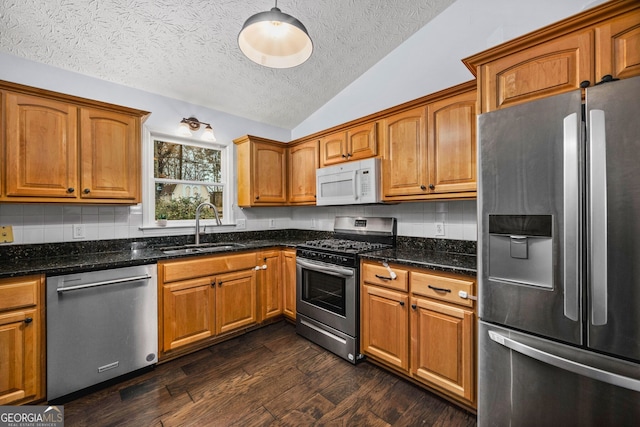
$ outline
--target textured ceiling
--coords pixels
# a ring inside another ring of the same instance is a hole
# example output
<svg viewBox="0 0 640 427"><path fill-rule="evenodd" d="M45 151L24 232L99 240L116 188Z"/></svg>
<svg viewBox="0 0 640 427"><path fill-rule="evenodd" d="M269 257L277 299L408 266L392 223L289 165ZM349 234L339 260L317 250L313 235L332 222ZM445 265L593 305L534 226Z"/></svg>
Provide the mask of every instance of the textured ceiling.
<svg viewBox="0 0 640 427"><path fill-rule="evenodd" d="M237 35L245 20L253 14L271 9L276 2L268 0L1 0L0 5L0 51L57 67L211 108L271 125L292 129L451 4L455 0L282 0L277 4L280 9L300 20L311 34L315 50L308 62L291 69L272 69L259 66L243 56L237 45Z"/></svg>

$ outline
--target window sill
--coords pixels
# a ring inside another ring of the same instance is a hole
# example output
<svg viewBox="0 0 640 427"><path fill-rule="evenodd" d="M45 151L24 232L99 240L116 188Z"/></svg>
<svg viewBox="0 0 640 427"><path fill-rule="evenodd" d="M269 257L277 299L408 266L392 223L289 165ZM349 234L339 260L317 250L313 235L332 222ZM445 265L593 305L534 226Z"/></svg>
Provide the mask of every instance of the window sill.
<svg viewBox="0 0 640 427"><path fill-rule="evenodd" d="M141 230L147 230L178 229L190 229L194 230L196 225L192 224L170 224L164 225L152 224L148 224L137 227ZM238 224L223 224L219 226L212 223L210 224L206 224L201 222L200 226L203 232L205 228L209 231L214 230L220 228L225 229L236 228Z"/></svg>

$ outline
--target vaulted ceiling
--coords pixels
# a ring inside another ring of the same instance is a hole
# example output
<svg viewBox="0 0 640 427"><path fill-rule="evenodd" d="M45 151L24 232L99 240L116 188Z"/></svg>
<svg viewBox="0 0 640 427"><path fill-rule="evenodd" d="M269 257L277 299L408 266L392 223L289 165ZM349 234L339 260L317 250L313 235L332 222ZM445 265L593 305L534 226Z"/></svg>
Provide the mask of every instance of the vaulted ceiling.
<svg viewBox="0 0 640 427"><path fill-rule="evenodd" d="M0 51L39 62L135 88L204 106L275 126L292 129L450 5L455 0L282 0L277 5L282 11L299 19L306 27L314 43L314 52L307 62L292 69L271 69L255 64L243 56L237 45L237 35L245 20L254 14L272 9L275 1L267 0L3 0L0 4Z"/></svg>

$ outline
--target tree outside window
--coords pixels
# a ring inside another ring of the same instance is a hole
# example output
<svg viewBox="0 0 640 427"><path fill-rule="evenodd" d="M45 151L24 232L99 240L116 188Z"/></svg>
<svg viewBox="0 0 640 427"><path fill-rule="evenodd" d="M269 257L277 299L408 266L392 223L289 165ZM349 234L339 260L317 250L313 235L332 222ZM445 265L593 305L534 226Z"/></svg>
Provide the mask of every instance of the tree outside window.
<svg viewBox="0 0 640 427"><path fill-rule="evenodd" d="M184 143L167 142L155 139L154 144L154 178L155 200L155 219L180 220L191 220L195 218L195 212L198 205L203 202L209 202L215 205L219 212L221 220L223 215L224 185L222 174L222 151L214 148L205 148ZM200 218L214 218L214 212L210 209L202 209Z"/></svg>

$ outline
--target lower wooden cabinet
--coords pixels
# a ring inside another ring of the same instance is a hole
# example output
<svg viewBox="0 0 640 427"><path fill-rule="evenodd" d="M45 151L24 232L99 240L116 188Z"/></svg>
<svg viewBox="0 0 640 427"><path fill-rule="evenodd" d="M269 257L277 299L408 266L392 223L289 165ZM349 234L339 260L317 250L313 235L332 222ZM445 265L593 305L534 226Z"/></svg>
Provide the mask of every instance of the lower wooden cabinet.
<svg viewBox="0 0 640 427"><path fill-rule="evenodd" d="M362 353L376 358L407 373L409 369L409 332L408 297L406 293L365 284L362 285L361 300L361 318L362 330L361 341Z"/></svg>
<svg viewBox="0 0 640 427"><path fill-rule="evenodd" d="M181 354L191 349L200 348L222 334L257 323L256 253L251 252L239 254L198 257L172 261L166 261L158 263L159 297L159 351L161 360L176 352Z"/></svg>
<svg viewBox="0 0 640 427"><path fill-rule="evenodd" d="M257 323L257 310L256 297L257 293L256 284L256 269L249 269L237 272L221 274L216 277L217 284L216 295L216 333L222 334Z"/></svg>
<svg viewBox="0 0 640 427"><path fill-rule="evenodd" d="M13 405L29 403L44 399L45 389L45 365L44 306L44 276L36 275L0 280L0 405Z"/></svg>
<svg viewBox="0 0 640 427"><path fill-rule="evenodd" d="M283 306L283 313L286 318L295 321L296 319L296 254L295 249L282 250L282 284Z"/></svg>
<svg viewBox="0 0 640 427"><path fill-rule="evenodd" d="M159 345L160 360L164 361L207 346L242 332L246 329L256 327L263 322L276 320L284 315L295 320L295 250L274 248L260 251L185 258L158 263L159 299L158 303Z"/></svg>
<svg viewBox="0 0 640 427"><path fill-rule="evenodd" d="M281 252L278 248L273 250L263 251L257 254L258 278L259 300L260 311L259 316L260 321L273 318L282 315L283 300L282 296L283 280L282 273Z"/></svg>
<svg viewBox="0 0 640 427"><path fill-rule="evenodd" d="M475 295L475 278L397 265L389 265L395 275L391 275L379 262L363 261L361 272L361 352L369 358L422 385L435 391L467 408L475 409L477 398L475 394L476 380L476 354L475 350L476 336L476 315L473 300L458 296L458 290L464 290L469 295Z"/></svg>

